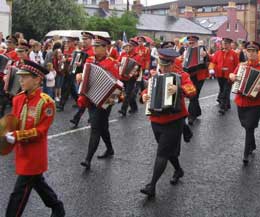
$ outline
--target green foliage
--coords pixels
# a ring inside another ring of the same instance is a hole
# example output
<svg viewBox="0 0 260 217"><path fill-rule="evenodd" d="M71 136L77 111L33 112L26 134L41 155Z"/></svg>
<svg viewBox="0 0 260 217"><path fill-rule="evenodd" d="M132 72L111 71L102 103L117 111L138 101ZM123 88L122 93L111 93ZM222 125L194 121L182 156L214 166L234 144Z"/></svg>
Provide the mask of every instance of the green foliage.
<svg viewBox="0 0 260 217"><path fill-rule="evenodd" d="M130 12L125 12L121 17L117 16L116 12L113 12L111 17L105 18L97 16L88 16L84 8L80 5L76 4L74 0L13 0L13 32L23 32L26 38L33 38L39 40L48 32L52 30L58 30L60 29L65 30L69 29L80 30L80 29L96 31L107 31L115 39L121 39L124 31L126 32L128 38L135 36L137 33L136 27L138 20L134 14Z"/></svg>
<svg viewBox="0 0 260 217"><path fill-rule="evenodd" d="M100 31L105 31L109 32L112 38L115 39L122 39L123 33L124 32L126 32L127 37L130 38L136 35L137 35L137 31L136 26L138 22L138 20L134 14L130 12L125 12L121 17L117 16L116 12L113 12L111 16L107 18L103 18L96 16L88 17L87 22L85 29L89 30Z"/></svg>
<svg viewBox="0 0 260 217"><path fill-rule="evenodd" d="M34 38L40 40L48 31L58 29L82 29L85 25L87 15L83 7L76 4L74 0L13 0L13 33L18 31L24 33L26 38Z"/></svg>

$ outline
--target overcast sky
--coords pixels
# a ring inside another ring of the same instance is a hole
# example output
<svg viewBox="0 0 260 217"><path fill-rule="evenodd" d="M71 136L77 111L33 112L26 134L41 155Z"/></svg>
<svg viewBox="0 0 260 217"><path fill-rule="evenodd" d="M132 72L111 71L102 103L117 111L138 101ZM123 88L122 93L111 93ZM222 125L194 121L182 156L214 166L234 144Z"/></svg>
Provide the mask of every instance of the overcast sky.
<svg viewBox="0 0 260 217"><path fill-rule="evenodd" d="M164 3L175 1L176 0L141 0L142 3L145 7L147 3L148 7L150 5L152 5ZM133 2L133 0L130 0L131 5ZM125 0L124 0L125 2L127 1Z"/></svg>

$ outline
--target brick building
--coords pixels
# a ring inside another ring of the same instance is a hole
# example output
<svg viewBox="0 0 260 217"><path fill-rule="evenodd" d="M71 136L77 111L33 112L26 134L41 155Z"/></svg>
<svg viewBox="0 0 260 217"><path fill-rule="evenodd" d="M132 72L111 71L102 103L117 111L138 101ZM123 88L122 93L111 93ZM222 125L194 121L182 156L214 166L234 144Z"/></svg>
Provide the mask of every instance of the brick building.
<svg viewBox="0 0 260 217"><path fill-rule="evenodd" d="M194 19L195 18L209 17L228 16L228 4L230 0L217 0L219 1L213 0L178 0L180 1L175 1L168 3L160 4L151 6L144 8L144 13L152 14L156 14L167 15L170 11L174 11L175 16L181 17L185 17L186 12L185 6L190 6L193 14ZM236 3L237 14L237 18L248 33L248 40L260 40L260 22L259 24L260 17L259 12L260 14L260 0L231 0ZM239 29L240 24L238 24Z"/></svg>

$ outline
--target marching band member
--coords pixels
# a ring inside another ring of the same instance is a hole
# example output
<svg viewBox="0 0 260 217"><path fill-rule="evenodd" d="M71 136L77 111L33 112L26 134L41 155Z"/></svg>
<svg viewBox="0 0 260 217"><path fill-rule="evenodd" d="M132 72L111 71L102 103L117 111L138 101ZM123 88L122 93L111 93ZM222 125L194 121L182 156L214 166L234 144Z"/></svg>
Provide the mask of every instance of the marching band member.
<svg viewBox="0 0 260 217"><path fill-rule="evenodd" d="M231 42L234 40L227 38L223 38L222 43L222 50L217 51L214 55L209 66L210 74L215 74L218 80L219 88L219 93L217 99L220 105L219 113L223 115L224 115L227 110L231 108L230 103L230 99L231 85L229 81L229 73L233 73L239 62L238 56L236 52L231 49Z"/></svg>
<svg viewBox="0 0 260 217"><path fill-rule="evenodd" d="M191 73L190 76L191 79L196 88L197 92L196 96L190 98L190 102L188 108L189 113L188 120L189 125L193 125L194 121L201 115L201 108L199 102L199 95L205 80L209 77L209 73L207 68L203 69L198 69L194 72ZM193 48L198 47L198 43L199 37L195 36L189 36L187 37L188 43L188 45ZM204 58L207 57L207 53L204 51L205 52L201 54Z"/></svg>
<svg viewBox="0 0 260 217"><path fill-rule="evenodd" d="M91 133L89 141L89 146L87 155L84 161L80 164L85 167L86 170L89 170L91 165L91 161L97 149L99 144L100 138L102 138L106 146L107 150L102 155L98 156L99 159L106 158L110 157L114 155L114 150L112 146L109 129L109 117L112 107L113 101L107 109L98 108L88 100L87 96L80 95L78 101L79 107L88 107L91 126ZM118 67L118 63L111 58L107 57L107 47L110 43L110 40L101 36L96 35L94 41L94 51L95 55L87 59L86 62L95 64L101 67L114 76L114 77L119 78ZM80 76L77 77L80 78Z"/></svg>
<svg viewBox="0 0 260 217"><path fill-rule="evenodd" d="M6 40L7 50L5 54L7 56L14 61L14 62L19 60L19 59L15 50L16 46L18 45L18 41L16 37L12 35L10 35L6 37Z"/></svg>
<svg viewBox="0 0 260 217"><path fill-rule="evenodd" d="M20 93L13 98L13 103L12 114L20 120L19 129L16 131L7 133L5 137L8 142L15 145L16 172L18 176L13 192L10 197L6 213L6 217L21 217L30 195L32 188L36 191L46 206L52 209L52 213L51 217L64 217L65 215L63 204L58 198L56 194L46 182L43 176L43 172L47 171L48 163L48 155L47 138L48 130L54 118L55 112L55 105L52 99L47 95L42 92L40 86L45 76L48 72L46 69L35 63L28 60L24 60L24 64L18 72L20 76L20 82L23 92Z"/></svg>
<svg viewBox="0 0 260 217"><path fill-rule="evenodd" d="M256 148L255 137L254 132L258 125L260 118L260 94L258 94L255 98L243 96L240 92L236 96L235 101L238 111L238 115L241 125L245 130L246 134L245 139L244 156L243 161L246 165L249 161L249 156ZM258 52L260 49L260 44L256 42L252 41L247 43L246 45L248 61L244 63L240 63L260 70L260 65L258 59ZM236 79L236 75L238 71L238 66L234 72L235 73L230 73L229 78L233 83ZM260 86L258 86L258 91L260 92Z"/></svg>
<svg viewBox="0 0 260 217"><path fill-rule="evenodd" d="M175 171L171 181L170 181L173 185L178 183L178 181L184 174L183 170L180 165L178 157L180 155L181 141L181 137L185 120L188 114L185 104L184 100L184 94L188 97L194 96L196 94L196 90L190 79L189 75L179 69L176 73L180 74L182 76L181 81L183 94L181 97L181 111L177 113L171 114L163 114L159 116L155 116L151 115L150 118L151 123L153 132L156 140L158 144L157 154L154 166L153 174L151 182L141 189L141 193L148 195L150 197L154 197L155 195L156 184L159 179L164 171L167 165L167 161L170 161L175 169ZM171 49L158 49L159 57L159 64L161 73L168 73L172 71L172 63L175 58L179 55L175 50ZM169 94L175 94L177 89L176 85L169 85L168 90ZM147 90L144 90L142 97L144 103L148 103L147 102L151 97L147 94Z"/></svg>
<svg viewBox="0 0 260 217"><path fill-rule="evenodd" d="M88 57L94 56L94 47L93 49L92 43L94 36L92 33L88 32L83 32L81 33L83 42L83 47L82 51L88 55ZM73 119L70 120L71 123L74 124L74 128L76 128L78 125L80 120L86 109L87 108L82 107L80 108L78 108L78 110L76 114L74 115Z"/></svg>
<svg viewBox="0 0 260 217"><path fill-rule="evenodd" d="M123 101L121 108L118 112L124 116L126 116L126 115L128 107L129 105L130 107L129 113L134 113L138 111L138 107L136 102L136 98L135 91L136 80L138 76L138 72L136 72L136 76L134 76L129 79L121 76L121 80L122 80L124 84L125 94L126 95ZM133 59L138 63L140 64L139 56L137 54L134 49L138 44L135 40L131 39L127 44L123 45L124 52L122 52L119 58L119 62L121 62L122 58L125 57L129 57Z"/></svg>

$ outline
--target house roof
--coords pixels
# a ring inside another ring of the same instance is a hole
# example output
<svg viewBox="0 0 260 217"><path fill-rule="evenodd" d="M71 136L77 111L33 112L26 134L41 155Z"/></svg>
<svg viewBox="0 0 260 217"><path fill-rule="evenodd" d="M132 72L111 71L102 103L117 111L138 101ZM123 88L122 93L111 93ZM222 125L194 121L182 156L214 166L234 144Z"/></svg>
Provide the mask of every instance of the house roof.
<svg viewBox="0 0 260 217"><path fill-rule="evenodd" d="M194 18L194 22L205 28L207 28L209 30L214 31L218 30L219 27L228 20L227 17L228 16L214 16L212 17L198 17Z"/></svg>
<svg viewBox="0 0 260 217"><path fill-rule="evenodd" d="M162 31L165 32L175 32L191 34L200 34L211 35L212 33L211 31L185 18L178 18L171 16L167 16L148 14L141 14L139 18L139 24L137 25L137 29L140 30Z"/></svg>
<svg viewBox="0 0 260 217"><path fill-rule="evenodd" d="M179 0L178 3L178 7L181 8L185 7L186 6L198 7L203 6L211 6L224 5L228 5L228 3L230 0L193 0ZM148 10L165 9L169 9L171 4L177 1L173 1L171 2L161 4L153 5L144 8L144 10ZM231 0L237 3L235 4L248 4L249 0ZM256 3L256 0L250 0L251 5Z"/></svg>

